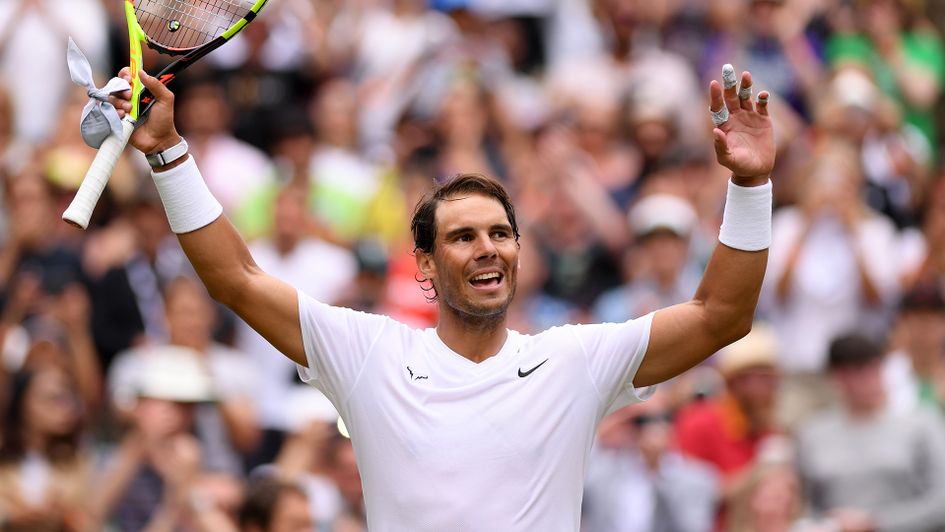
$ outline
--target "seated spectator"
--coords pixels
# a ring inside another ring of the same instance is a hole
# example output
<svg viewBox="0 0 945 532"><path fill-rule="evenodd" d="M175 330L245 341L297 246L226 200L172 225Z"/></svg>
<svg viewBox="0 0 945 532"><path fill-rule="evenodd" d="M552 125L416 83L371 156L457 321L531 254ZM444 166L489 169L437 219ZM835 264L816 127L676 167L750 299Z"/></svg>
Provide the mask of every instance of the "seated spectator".
<svg viewBox="0 0 945 532"><path fill-rule="evenodd" d="M695 293L701 275L689 259L689 238L697 220L695 211L686 199L668 194L654 194L641 199L629 212L630 225L636 235L637 245L631 253L634 264L630 269L637 270L630 273L630 282L603 294L595 305L595 317L597 321L618 323L644 315L657 309L687 301Z"/></svg>
<svg viewBox="0 0 945 532"><path fill-rule="evenodd" d="M808 506L813 518L823 520L833 525L833 530L934 531L945 529L945 423L940 412L922 409L901 414L889 409L882 377L883 352L877 344L861 335L854 334L837 338L830 344L829 359L830 374L840 393L841 405L811 419L800 427L797 435L799 471L804 483Z"/></svg>
<svg viewBox="0 0 945 532"><path fill-rule="evenodd" d="M269 477L261 477L252 481L248 489L247 496L239 511L239 532L302 532L314 530L314 521L309 511L308 500L304 491L294 484Z"/></svg>
<svg viewBox="0 0 945 532"><path fill-rule="evenodd" d="M160 352L142 359L136 370L135 394L129 416L133 426L123 438L95 495L94 508L99 520L112 524L117 530L174 529L191 526L200 530L217 530L225 526L206 525L204 517L212 519L218 516L209 510L233 505L234 479L223 475L210 473L206 464L213 459L192 434L196 425L197 405L214 400L214 387L198 354L187 348L167 346ZM204 489L207 484L226 484L229 489Z"/></svg>
<svg viewBox="0 0 945 532"><path fill-rule="evenodd" d="M13 375L8 407L4 417L3 441L0 445L0 516L4 517L0 528L5 531L52 531L81 529L89 524L87 502L91 471L89 458L80 445L82 426L80 403L75 385L64 372L53 366Z"/></svg>
<svg viewBox="0 0 945 532"><path fill-rule="evenodd" d="M712 529L716 500L716 475L705 464L684 457L674 446L669 398L664 391L660 390L648 401L627 406L610 415L600 424L597 443L588 463L583 512L583 530L598 532L708 531Z"/></svg>
<svg viewBox="0 0 945 532"><path fill-rule="evenodd" d="M204 288L194 280L186 277L179 277L170 283L165 292L166 323L169 334L169 346L144 346L127 351L117 357L109 374L109 390L120 415L126 415L135 409L136 392L148 376L142 372L149 359L163 356L166 349L171 346L180 346L196 354L207 379L211 382L215 395L213 402L206 402L195 407L196 433L207 452L207 466L210 470L236 475L243 473L243 454L254 449L260 439L255 404L252 395L256 381L256 371L245 354L214 342L212 335L215 319L214 308Z"/></svg>
<svg viewBox="0 0 945 532"><path fill-rule="evenodd" d="M793 459L793 448L788 438L778 439L772 438L759 455L751 469L745 476L745 481L731 494L727 521L724 529L728 532L815 532L799 528L803 502L800 483Z"/></svg>
<svg viewBox="0 0 945 532"><path fill-rule="evenodd" d="M778 389L778 372L775 364L777 347L772 331L766 324L755 324L750 334L719 353L718 368L725 380L725 392L716 398L695 402L683 408L677 416L676 427L680 447L683 452L712 464L726 481L731 482L751 465L764 440L776 432L773 412Z"/></svg>
<svg viewBox="0 0 945 532"><path fill-rule="evenodd" d="M901 300L896 327L898 347L888 355L884 372L888 384L896 387L890 388L891 407L908 410L920 404L936 408L945 408L945 298L934 284L922 283L914 287Z"/></svg>

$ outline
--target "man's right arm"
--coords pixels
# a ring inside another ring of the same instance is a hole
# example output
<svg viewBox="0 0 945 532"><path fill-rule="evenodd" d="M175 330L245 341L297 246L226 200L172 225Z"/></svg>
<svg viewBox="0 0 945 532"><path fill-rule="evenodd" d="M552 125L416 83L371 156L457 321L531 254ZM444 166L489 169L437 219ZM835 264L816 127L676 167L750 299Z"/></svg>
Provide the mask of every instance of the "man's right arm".
<svg viewBox="0 0 945 532"><path fill-rule="evenodd" d="M298 307L298 294L292 286L264 272L257 266L241 236L225 216L220 216L208 225L195 231L178 235L181 246L212 297L228 307L279 350L298 365L307 366L302 339Z"/></svg>
<svg viewBox="0 0 945 532"><path fill-rule="evenodd" d="M257 266L242 238L226 217L219 214L221 209L204 184L189 155L154 170L153 174L172 228L177 235L184 251L212 297L230 308L241 318L294 362L306 366L298 307L298 297L294 288L278 279L268 275ZM178 143L181 138L176 129L173 117L174 94L158 80L142 71L139 75L143 84L156 98L146 120L137 127L130 140L133 146L144 153L156 153ZM131 110L131 91L110 99L121 115ZM118 74L130 81L127 67Z"/></svg>

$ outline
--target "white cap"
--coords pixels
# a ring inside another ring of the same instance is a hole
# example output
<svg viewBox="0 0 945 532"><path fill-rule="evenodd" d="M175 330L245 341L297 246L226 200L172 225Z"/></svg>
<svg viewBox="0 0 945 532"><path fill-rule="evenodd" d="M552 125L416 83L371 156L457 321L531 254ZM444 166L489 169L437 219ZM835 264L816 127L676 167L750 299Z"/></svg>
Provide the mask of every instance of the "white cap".
<svg viewBox="0 0 945 532"><path fill-rule="evenodd" d="M171 345L148 348L142 352L140 371L137 376L136 388L137 396L184 403L214 401L213 384L206 365L202 362L199 353L189 348Z"/></svg>
<svg viewBox="0 0 945 532"><path fill-rule="evenodd" d="M724 376L728 377L749 368L762 367L777 367L777 342L774 331L769 325L762 323L755 323L748 335L723 349L720 353L717 367Z"/></svg>
<svg viewBox="0 0 945 532"><path fill-rule="evenodd" d="M628 219L632 230L638 236L646 235L660 229L668 230L681 237L685 238L689 236L696 222L697 216L695 211L688 201L678 196L662 193L647 196L639 200L630 210L628 214Z"/></svg>
<svg viewBox="0 0 945 532"><path fill-rule="evenodd" d="M853 107L872 112L876 107L879 101L879 91L872 79L865 72L858 68L848 67L837 72L831 83L831 88L841 104L847 107Z"/></svg>

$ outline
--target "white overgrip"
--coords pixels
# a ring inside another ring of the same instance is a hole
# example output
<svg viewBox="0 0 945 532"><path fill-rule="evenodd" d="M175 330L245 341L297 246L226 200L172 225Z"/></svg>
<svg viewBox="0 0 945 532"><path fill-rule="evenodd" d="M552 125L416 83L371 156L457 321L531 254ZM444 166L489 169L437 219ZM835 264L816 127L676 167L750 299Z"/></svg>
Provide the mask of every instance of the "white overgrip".
<svg viewBox="0 0 945 532"><path fill-rule="evenodd" d="M86 230L94 209L135 127L135 121L126 116L122 121L122 131L121 136L109 135L101 145L72 202L62 215L63 220Z"/></svg>

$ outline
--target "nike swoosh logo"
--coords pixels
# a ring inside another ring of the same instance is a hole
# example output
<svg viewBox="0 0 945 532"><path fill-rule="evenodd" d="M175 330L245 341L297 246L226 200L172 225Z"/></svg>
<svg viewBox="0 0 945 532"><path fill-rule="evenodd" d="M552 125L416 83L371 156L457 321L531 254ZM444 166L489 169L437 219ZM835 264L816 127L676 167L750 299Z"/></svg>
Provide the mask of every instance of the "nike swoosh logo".
<svg viewBox="0 0 945 532"><path fill-rule="evenodd" d="M540 363L527 371L523 371L520 367L518 371L518 376L522 378L526 377L532 373L549 360L547 359L546 359Z"/></svg>

